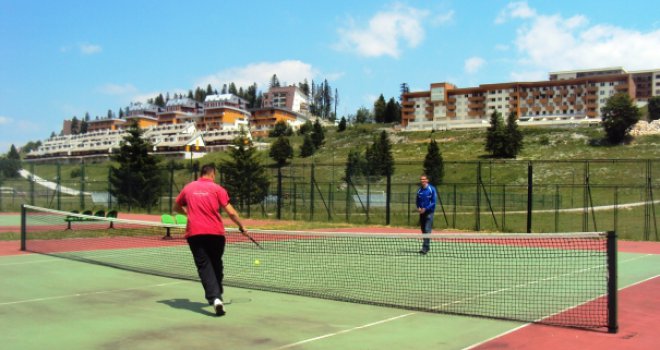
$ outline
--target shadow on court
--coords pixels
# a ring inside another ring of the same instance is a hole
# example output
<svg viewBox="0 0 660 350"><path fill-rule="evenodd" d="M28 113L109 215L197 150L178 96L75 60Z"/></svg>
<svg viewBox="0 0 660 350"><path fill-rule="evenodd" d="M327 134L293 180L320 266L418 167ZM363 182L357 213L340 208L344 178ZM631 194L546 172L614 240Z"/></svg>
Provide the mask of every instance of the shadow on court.
<svg viewBox="0 0 660 350"><path fill-rule="evenodd" d="M161 300L156 302L164 304L176 309L187 310L205 315L210 316L216 317L215 313L206 309L210 307L207 303L198 302L194 302L188 299L170 299L166 300Z"/></svg>

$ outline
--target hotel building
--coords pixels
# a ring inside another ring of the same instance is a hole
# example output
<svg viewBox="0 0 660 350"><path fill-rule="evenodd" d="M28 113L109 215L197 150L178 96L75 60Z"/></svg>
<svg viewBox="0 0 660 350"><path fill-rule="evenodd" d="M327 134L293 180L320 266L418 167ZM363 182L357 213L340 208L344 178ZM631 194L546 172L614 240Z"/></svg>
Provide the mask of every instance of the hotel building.
<svg viewBox="0 0 660 350"><path fill-rule="evenodd" d="M617 93L625 93L639 103L644 103L650 96L660 96L660 84L656 85L660 80L660 70L629 73L619 67L601 69L559 72L551 72L547 81L486 84L477 87L459 88L449 83L432 83L428 91L410 92L402 95L402 126L409 130L444 130L454 128L488 127L490 115L495 111L499 112L505 117L511 113L515 113L521 125L544 125L600 122L600 111L609 97ZM637 92L638 85L642 91Z"/></svg>

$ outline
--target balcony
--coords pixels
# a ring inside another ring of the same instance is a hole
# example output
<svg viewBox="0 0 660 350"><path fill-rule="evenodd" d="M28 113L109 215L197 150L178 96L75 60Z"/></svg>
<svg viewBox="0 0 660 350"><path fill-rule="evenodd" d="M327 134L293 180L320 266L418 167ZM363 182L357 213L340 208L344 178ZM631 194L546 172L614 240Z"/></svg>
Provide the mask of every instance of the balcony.
<svg viewBox="0 0 660 350"><path fill-rule="evenodd" d="M554 103L559 105L559 103L560 105L562 101L562 97L555 97L553 100Z"/></svg>
<svg viewBox="0 0 660 350"><path fill-rule="evenodd" d="M483 96L471 96L473 97L469 97L468 100L470 102L481 102L485 100L485 97Z"/></svg>
<svg viewBox="0 0 660 350"><path fill-rule="evenodd" d="M452 103L456 103L456 98L454 97L448 97L446 101L448 104Z"/></svg>
<svg viewBox="0 0 660 350"><path fill-rule="evenodd" d="M482 109L486 106L485 105L484 103L471 103L473 104L468 104L468 108L473 109Z"/></svg>
<svg viewBox="0 0 660 350"><path fill-rule="evenodd" d="M627 92L629 85L627 84L619 84L614 87L615 90L621 92Z"/></svg>
<svg viewBox="0 0 660 350"><path fill-rule="evenodd" d="M448 105L447 107L447 111L448 110L452 111L456 109L456 106L454 105Z"/></svg>
<svg viewBox="0 0 660 350"><path fill-rule="evenodd" d="M447 117L451 118L455 118L456 117L456 113L454 112L447 112Z"/></svg>
<svg viewBox="0 0 660 350"><path fill-rule="evenodd" d="M595 118L597 116L597 112L595 110L593 111L587 111L586 116L587 114L587 117Z"/></svg>
<svg viewBox="0 0 660 350"><path fill-rule="evenodd" d="M587 93L594 93L598 91L598 87L594 86L588 86L586 89Z"/></svg>

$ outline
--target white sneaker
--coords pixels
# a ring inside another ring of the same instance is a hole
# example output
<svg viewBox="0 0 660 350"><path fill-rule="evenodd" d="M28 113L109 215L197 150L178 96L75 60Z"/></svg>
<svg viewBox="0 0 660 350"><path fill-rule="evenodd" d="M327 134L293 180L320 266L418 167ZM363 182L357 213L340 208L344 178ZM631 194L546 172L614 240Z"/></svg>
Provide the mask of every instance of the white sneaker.
<svg viewBox="0 0 660 350"><path fill-rule="evenodd" d="M216 298L213 303L214 308L217 316L222 316L226 314L222 300Z"/></svg>

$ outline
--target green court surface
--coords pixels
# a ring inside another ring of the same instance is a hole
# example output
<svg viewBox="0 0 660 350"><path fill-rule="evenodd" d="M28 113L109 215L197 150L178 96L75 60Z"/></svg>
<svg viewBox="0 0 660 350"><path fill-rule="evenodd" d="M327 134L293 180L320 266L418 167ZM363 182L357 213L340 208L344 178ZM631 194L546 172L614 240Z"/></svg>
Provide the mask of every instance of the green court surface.
<svg viewBox="0 0 660 350"><path fill-rule="evenodd" d="M20 215L16 214L4 214L0 215L0 227L5 226L19 226L20 224Z"/></svg>
<svg viewBox="0 0 660 350"><path fill-rule="evenodd" d="M523 323L421 312L236 288L226 288L227 316L213 317L212 308L205 303L200 283L148 275L39 254L0 257L0 339L5 349L315 349L463 349L515 328ZM619 287L624 287L660 274L660 255L619 253Z"/></svg>

